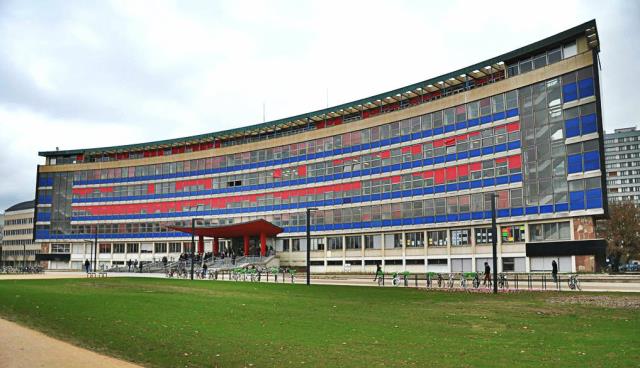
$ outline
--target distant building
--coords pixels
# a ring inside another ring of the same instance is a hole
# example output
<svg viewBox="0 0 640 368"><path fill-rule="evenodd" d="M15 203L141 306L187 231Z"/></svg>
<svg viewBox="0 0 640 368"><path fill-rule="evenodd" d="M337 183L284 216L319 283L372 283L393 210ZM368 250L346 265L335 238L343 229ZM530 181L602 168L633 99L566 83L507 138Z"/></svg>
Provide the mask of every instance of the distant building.
<svg viewBox="0 0 640 368"><path fill-rule="evenodd" d="M14 266L32 266L36 264L35 255L40 252L40 245L34 244L33 238L34 200L19 203L5 210L3 223L2 256L3 265Z"/></svg>
<svg viewBox="0 0 640 368"><path fill-rule="evenodd" d="M0 266L1 268L4 264L3 262L2 245L3 238L4 218L4 214L2 213L0 213Z"/></svg>
<svg viewBox="0 0 640 368"><path fill-rule="evenodd" d="M605 134L605 157L607 181L607 185L609 193L608 197L610 202L616 202L628 200L640 203L640 132L635 126L621 129L616 129L613 133Z"/></svg>

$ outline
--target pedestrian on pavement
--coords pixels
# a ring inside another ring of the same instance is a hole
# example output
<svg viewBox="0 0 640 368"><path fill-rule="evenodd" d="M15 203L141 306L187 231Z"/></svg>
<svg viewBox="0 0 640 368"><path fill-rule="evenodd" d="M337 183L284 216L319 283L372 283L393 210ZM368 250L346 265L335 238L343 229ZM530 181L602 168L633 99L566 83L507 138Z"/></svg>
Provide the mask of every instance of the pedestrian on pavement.
<svg viewBox="0 0 640 368"><path fill-rule="evenodd" d="M556 283L558 282L557 273L558 275L558 266L556 260L553 260L552 263L552 276L555 284Z"/></svg>
<svg viewBox="0 0 640 368"><path fill-rule="evenodd" d="M90 263L88 259L86 259L84 263L84 265L86 273L89 273L90 271Z"/></svg>

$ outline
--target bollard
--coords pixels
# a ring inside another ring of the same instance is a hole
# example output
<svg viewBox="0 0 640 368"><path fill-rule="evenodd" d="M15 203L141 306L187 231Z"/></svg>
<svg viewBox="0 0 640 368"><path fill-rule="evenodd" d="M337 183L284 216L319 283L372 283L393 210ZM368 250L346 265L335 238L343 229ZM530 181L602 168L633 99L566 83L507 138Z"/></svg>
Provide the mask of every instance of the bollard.
<svg viewBox="0 0 640 368"><path fill-rule="evenodd" d="M543 286L543 290L545 290L546 292L547 287L546 276L544 273L542 276L543 283L542 281Z"/></svg>
<svg viewBox="0 0 640 368"><path fill-rule="evenodd" d="M561 291L561 280L559 274L558 277L558 290Z"/></svg>
<svg viewBox="0 0 640 368"><path fill-rule="evenodd" d="M528 274L527 277L527 282L528 288L530 291L532 287L532 283L531 274Z"/></svg>
<svg viewBox="0 0 640 368"><path fill-rule="evenodd" d="M291 282L293 285L294 281L294 277L292 273L291 275Z"/></svg>
<svg viewBox="0 0 640 368"><path fill-rule="evenodd" d="M384 287L385 283L385 276L383 273L382 278L382 284Z"/></svg>
<svg viewBox="0 0 640 368"><path fill-rule="evenodd" d="M276 274L278 273L274 274L274 282L277 283L278 282L277 278L278 280L278 274Z"/></svg>
<svg viewBox="0 0 640 368"><path fill-rule="evenodd" d="M416 273L415 278L415 286L417 289L418 285L418 277Z"/></svg>
<svg viewBox="0 0 640 368"><path fill-rule="evenodd" d="M518 276L516 273L515 278L515 289L518 290Z"/></svg>

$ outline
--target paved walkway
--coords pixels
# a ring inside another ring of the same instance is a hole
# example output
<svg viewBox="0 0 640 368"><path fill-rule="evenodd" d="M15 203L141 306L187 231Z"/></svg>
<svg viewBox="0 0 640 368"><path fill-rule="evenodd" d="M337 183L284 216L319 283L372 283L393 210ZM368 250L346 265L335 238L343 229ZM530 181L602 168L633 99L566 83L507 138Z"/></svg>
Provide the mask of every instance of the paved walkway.
<svg viewBox="0 0 640 368"><path fill-rule="evenodd" d="M0 368L30 368L45 367L84 368L88 367L97 368L107 367L122 368L135 368L140 366L93 352L47 336L39 332L21 326L15 323L0 319Z"/></svg>

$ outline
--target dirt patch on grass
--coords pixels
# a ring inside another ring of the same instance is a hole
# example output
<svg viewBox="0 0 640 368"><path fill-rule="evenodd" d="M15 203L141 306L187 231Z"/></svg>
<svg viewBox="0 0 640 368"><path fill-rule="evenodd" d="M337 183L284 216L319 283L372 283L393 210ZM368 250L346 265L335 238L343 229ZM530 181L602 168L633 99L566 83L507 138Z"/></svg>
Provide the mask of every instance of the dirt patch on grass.
<svg viewBox="0 0 640 368"><path fill-rule="evenodd" d="M571 296L560 296L547 299L547 302L557 304L568 304L591 305L608 308L635 309L640 309L640 297L634 296L627 296L613 297L605 295L573 295Z"/></svg>

